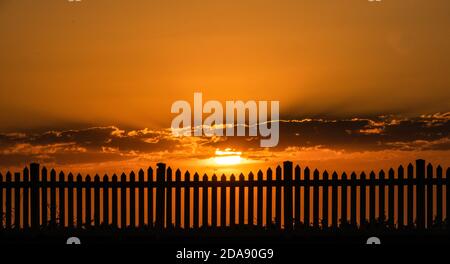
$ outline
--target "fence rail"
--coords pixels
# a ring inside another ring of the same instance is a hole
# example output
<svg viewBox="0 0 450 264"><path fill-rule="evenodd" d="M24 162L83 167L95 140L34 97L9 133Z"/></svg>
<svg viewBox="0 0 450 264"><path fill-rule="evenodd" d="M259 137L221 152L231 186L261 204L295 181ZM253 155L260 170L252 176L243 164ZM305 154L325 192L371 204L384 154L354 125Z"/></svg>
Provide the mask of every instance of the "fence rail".
<svg viewBox="0 0 450 264"><path fill-rule="evenodd" d="M344 225L363 226L382 223L391 228L405 228L430 229L436 226L449 228L450 168L444 172L441 166L434 167L423 160L417 160L415 167L410 163L406 168L401 166L394 170L356 174L342 174L312 171L307 167L302 170L298 165L294 168L292 162L287 161L273 171L269 168L265 174L260 170L255 176L252 172L246 178L242 173L237 177L232 174L228 180L223 174L219 179L215 174L211 177L194 173L193 179L188 171L182 175L180 170L173 171L163 163L158 163L155 175L152 168L134 173L100 177L82 176L47 170L34 163L20 173L0 175L0 210L2 217L0 229L83 228L106 226L117 228L148 228L155 229L217 227L232 227L242 225L289 230L311 227L339 227Z"/></svg>

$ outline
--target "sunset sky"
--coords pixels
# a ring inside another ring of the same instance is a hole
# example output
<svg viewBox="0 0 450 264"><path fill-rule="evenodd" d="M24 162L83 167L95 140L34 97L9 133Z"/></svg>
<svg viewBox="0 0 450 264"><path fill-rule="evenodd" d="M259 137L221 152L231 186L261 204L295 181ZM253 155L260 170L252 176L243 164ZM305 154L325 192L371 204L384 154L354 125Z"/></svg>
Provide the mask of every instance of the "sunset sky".
<svg viewBox="0 0 450 264"><path fill-rule="evenodd" d="M448 0L385 0L378 2L363 0L244 0L240 1L180 0L151 1L85 0L74 2L63 0L30 1L0 0L0 171L20 168L32 161L61 168L84 172L104 172L130 170L165 161L176 167L213 171L232 172L270 166L285 160L291 160L308 166L341 170L365 170L409 163L420 157L448 167L450 159L450 21ZM192 137L176 138L170 134L171 104L177 100L193 101L193 93L202 92L205 100L280 100L280 143L276 148L265 149L259 148L259 139L246 137L220 138ZM239 161L217 162L217 150L234 152Z"/></svg>

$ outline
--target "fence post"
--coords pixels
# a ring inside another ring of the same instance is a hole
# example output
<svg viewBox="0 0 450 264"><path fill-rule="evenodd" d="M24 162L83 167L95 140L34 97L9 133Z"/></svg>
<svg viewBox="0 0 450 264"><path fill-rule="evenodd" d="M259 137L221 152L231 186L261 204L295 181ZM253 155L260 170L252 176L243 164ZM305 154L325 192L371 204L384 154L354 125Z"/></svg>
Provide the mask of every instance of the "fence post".
<svg viewBox="0 0 450 264"><path fill-rule="evenodd" d="M414 182L413 184L414 176L414 169L412 164L409 164L407 168L407 175L408 181L407 179L408 184L407 189L407 209L408 207L407 214L407 226L410 227L414 226Z"/></svg>
<svg viewBox="0 0 450 264"><path fill-rule="evenodd" d="M398 227L399 229L403 228L404 224L404 198L404 170L403 166L400 165L398 169Z"/></svg>
<svg viewBox="0 0 450 264"><path fill-rule="evenodd" d="M130 214L130 226L131 228L135 228L136 226L136 191L135 180L136 180L134 171L131 171L130 174L129 184L130 184L129 192L130 194L129 206ZM164 225L163 221L162 224L163 225Z"/></svg>
<svg viewBox="0 0 450 264"><path fill-rule="evenodd" d="M366 188L367 190L366 183L366 175L363 171L360 175L360 215L359 220L360 228L364 226L365 226L367 220L366 215Z"/></svg>
<svg viewBox="0 0 450 264"><path fill-rule="evenodd" d="M313 180L314 178L313 187L313 226L317 228L318 226L319 228L319 172L316 168L313 173Z"/></svg>
<svg viewBox="0 0 450 264"><path fill-rule="evenodd" d="M301 170L299 166L300 165L296 165L295 170L294 168L295 178L294 182L295 188L295 210L294 208L295 214L295 227L299 229L301 220L300 222L301 217L300 213L301 209L301 180L300 178L301 174Z"/></svg>
<svg viewBox="0 0 450 264"><path fill-rule="evenodd" d="M160 230L164 229L164 212L165 198L165 188L164 184L165 182L166 164L162 163L158 163L157 166L157 178L156 209L157 207L156 216L156 228Z"/></svg>
<svg viewBox="0 0 450 264"><path fill-rule="evenodd" d="M304 223L307 228L309 228L310 224L310 170L307 166L304 171L304 217Z"/></svg>
<svg viewBox="0 0 450 264"><path fill-rule="evenodd" d="M127 188L126 183L127 185L126 179L126 175L127 174L123 173L121 175L120 187L121 197L120 201L121 205L120 215L121 223L121 229L126 229L127 227L127 191L126 193Z"/></svg>
<svg viewBox="0 0 450 264"><path fill-rule="evenodd" d="M92 205L91 192L92 188L91 181L91 176L89 175L87 175L85 180L86 184L85 193L85 199L86 199L85 203L86 207L85 212L85 224L87 227L91 227L92 223L92 209L91 211Z"/></svg>
<svg viewBox="0 0 450 264"><path fill-rule="evenodd" d="M8 171L6 175L6 183L5 206L5 228L7 229L11 229L12 210L12 201L11 197L12 185L12 176L10 172Z"/></svg>
<svg viewBox="0 0 450 264"><path fill-rule="evenodd" d="M103 178L102 184L103 188L103 225L109 226L109 182L108 176L105 174Z"/></svg>
<svg viewBox="0 0 450 264"><path fill-rule="evenodd" d="M186 171L185 175L185 179L184 181L185 185L184 190L184 229L186 229L186 230L190 228L190 186L190 175L189 171Z"/></svg>
<svg viewBox="0 0 450 264"><path fill-rule="evenodd" d="M293 224L293 194L292 190L293 172L293 163L290 161L286 161L283 163L284 179L284 225L285 229L289 231L292 230Z"/></svg>
<svg viewBox="0 0 450 264"><path fill-rule="evenodd" d="M166 228L171 228L172 226L172 185L171 187L172 179L172 170L169 166L167 169L167 176L166 178L167 182L166 205Z"/></svg>
<svg viewBox="0 0 450 264"><path fill-rule="evenodd" d="M447 230L449 230L450 228L450 168L447 168L446 173L446 218Z"/></svg>
<svg viewBox="0 0 450 264"><path fill-rule="evenodd" d="M202 227L204 228L208 227L208 186L207 188L208 180L208 176L205 174L204 173L203 179L202 186L203 184L202 201Z"/></svg>
<svg viewBox="0 0 450 264"><path fill-rule="evenodd" d="M338 227L338 176L336 172L333 172L332 177L332 227L337 229Z"/></svg>
<svg viewBox="0 0 450 264"><path fill-rule="evenodd" d="M71 173L69 173L68 178L68 208L67 206L68 214L68 227L71 228L74 226L74 181L73 174Z"/></svg>
<svg viewBox="0 0 450 264"><path fill-rule="evenodd" d="M235 176L232 174L230 178L230 226L233 227L235 226L236 219L235 215L236 211L236 199L235 190L236 189L235 182Z"/></svg>
<svg viewBox="0 0 450 264"><path fill-rule="evenodd" d="M196 229L199 227L199 184L199 177L198 173L195 173L194 175L194 179L193 198L193 228Z"/></svg>
<svg viewBox="0 0 450 264"><path fill-rule="evenodd" d="M329 175L327 171L324 171L322 176L323 178L322 197L322 206L323 204L322 211L322 228L327 228L329 225L328 214L329 216L329 183L328 178L329 180Z"/></svg>
<svg viewBox="0 0 450 264"><path fill-rule="evenodd" d="M76 195L77 195L76 205L77 205L76 209L77 213L76 219L77 219L76 223L77 228L81 228L83 224L83 217L82 219L83 214L82 212L83 208L82 201L83 201L82 196L82 178L80 174L78 174L77 179Z"/></svg>
<svg viewBox="0 0 450 264"><path fill-rule="evenodd" d="M427 228L429 229L432 227L433 223L433 173L433 167L430 162L427 166L426 185L427 198L425 199L427 200L426 213L427 218L426 223Z"/></svg>
<svg viewBox="0 0 450 264"><path fill-rule="evenodd" d="M372 171L371 170L370 177L370 183L369 192L370 190L369 197L369 218L370 224L374 224L376 220L376 203L375 198L376 200L375 189L376 185L375 184L375 173Z"/></svg>
<svg viewBox="0 0 450 264"><path fill-rule="evenodd" d="M239 223L237 224L241 225L244 225L245 211L244 212L245 204L245 188L244 186L245 182L244 175L241 173L239 177L239 198L238 196L239 202L239 217L238 215Z"/></svg>
<svg viewBox="0 0 450 264"><path fill-rule="evenodd" d="M254 174L251 172L250 172L248 177L248 181L249 185L248 186L248 217L247 222L249 226L253 226L254 224Z"/></svg>
<svg viewBox="0 0 450 264"><path fill-rule="evenodd" d="M24 168L23 173L23 180L24 184L23 193L23 228L26 229L29 227L29 212L30 208L29 207L29 189L28 185L29 181L29 170L28 168Z"/></svg>
<svg viewBox="0 0 450 264"><path fill-rule="evenodd" d="M388 173L389 174L388 193L388 216L389 226L392 228L396 227L395 226L394 212L395 212L394 208L395 204L395 194L394 175L394 170L391 168Z"/></svg>
<svg viewBox="0 0 450 264"><path fill-rule="evenodd" d="M272 224L272 183L273 185L272 178L272 170L270 167L267 171L267 176L266 199L266 228L271 228Z"/></svg>
<svg viewBox="0 0 450 264"><path fill-rule="evenodd" d="M221 205L220 208L220 226L222 227L226 227L227 212L226 203L226 176L222 174L221 179L221 187L220 193L221 191L220 200Z"/></svg>
<svg viewBox="0 0 450 264"><path fill-rule="evenodd" d="M58 180L59 188L59 222L60 228L64 228L65 226L65 184L66 186L65 178L65 174L61 171L59 175L59 182Z"/></svg>
<svg viewBox="0 0 450 264"><path fill-rule="evenodd" d="M177 169L175 175L176 188L175 191L175 226L177 229L181 228L181 188L180 184L182 183L181 180L181 171L178 169Z"/></svg>
<svg viewBox="0 0 450 264"><path fill-rule="evenodd" d="M14 176L15 176L14 179L15 188L14 192L15 196L14 204L15 210L14 222L14 226L16 229L20 229L21 209L21 204L20 185L19 187L20 181L20 173L15 173ZM0 214L1 216L1 212Z"/></svg>
<svg viewBox="0 0 450 264"><path fill-rule="evenodd" d="M384 170L381 170L379 173L379 187L378 185L379 193L379 212L378 217L380 222L381 221L383 224L386 220L385 205L385 186L386 188L385 179L385 174Z"/></svg>
<svg viewBox="0 0 450 264"><path fill-rule="evenodd" d="M99 175L96 175L94 178L94 226L98 228L99 227L101 222L100 219L100 179Z"/></svg>
<svg viewBox="0 0 450 264"><path fill-rule="evenodd" d="M118 178L116 174L113 174L112 181L112 221L112 225L114 228L118 228L118 185L117 187Z"/></svg>
<svg viewBox="0 0 450 264"><path fill-rule="evenodd" d="M145 209L144 198L144 190L145 186L144 177L144 172L141 168L138 173L138 179L139 183L138 192L138 218L139 228L143 228L145 224L144 218L145 219L145 213L144 207Z"/></svg>
<svg viewBox="0 0 450 264"><path fill-rule="evenodd" d="M212 186L211 193L212 191L211 197L212 195L211 208L211 226L214 228L218 227L217 226L217 205L218 201L217 196L218 196L217 191L218 193L217 182L217 176L214 174L212 177Z"/></svg>
<svg viewBox="0 0 450 264"><path fill-rule="evenodd" d="M347 209L347 193L348 189L347 174L344 172L341 177L341 183L342 181L341 190L341 222L342 224L346 224L348 223L347 218L348 220Z"/></svg>
<svg viewBox="0 0 450 264"><path fill-rule="evenodd" d="M257 189L257 226L260 228L264 227L263 226L263 206L264 208L263 201L263 174L261 170L259 170L257 174L257 182L258 180Z"/></svg>
<svg viewBox="0 0 450 264"><path fill-rule="evenodd" d="M47 226L47 218L48 214L47 201L47 170L44 166L41 171L42 175L41 174L42 182L42 186L41 190L42 200L41 207L42 211L41 214L41 218L42 226L45 227ZM20 224L20 219L19 222Z"/></svg>
<svg viewBox="0 0 450 264"><path fill-rule="evenodd" d="M51 183L50 188L50 225L53 227L55 227L57 222L56 215L57 202L56 195L56 172L53 168L50 173L50 179Z"/></svg>
<svg viewBox="0 0 450 264"><path fill-rule="evenodd" d="M425 161L421 159L417 160L416 161L416 173L417 183L416 187L417 191L417 225L418 229L425 229Z"/></svg>
<svg viewBox="0 0 450 264"><path fill-rule="evenodd" d="M436 203L437 212L436 213L436 221L439 227L440 226L441 226L443 219L443 190L442 192L443 180L442 175L443 171L441 166L438 166L436 171L437 177L436 197L437 200Z"/></svg>
<svg viewBox="0 0 450 264"><path fill-rule="evenodd" d="M31 193L31 225L32 229L38 229L40 220L39 213L40 208L39 203L39 184L38 186L39 180L39 167L40 165L36 163L31 163L30 166L30 171Z"/></svg>
<svg viewBox="0 0 450 264"><path fill-rule="evenodd" d="M1 219L0 224L0 230L4 229L3 228L3 211L4 213L3 208L3 188L4 190L3 186L1 187L0 188L0 221ZM3 176L0 171L0 185L4 184L3 183Z"/></svg>
<svg viewBox="0 0 450 264"><path fill-rule="evenodd" d="M150 166L147 170L147 210L147 223L149 228L153 228L154 220L154 216L153 212L154 208L153 197L154 190L153 189L153 170Z"/></svg>
<svg viewBox="0 0 450 264"><path fill-rule="evenodd" d="M356 227L357 225L357 184L356 173L354 172L352 172L351 177L351 193L350 197L351 201L351 206L350 210L351 214L350 215L350 221L352 226Z"/></svg>
<svg viewBox="0 0 450 264"><path fill-rule="evenodd" d="M282 225L281 215L282 195L282 183L283 185L282 178L281 179L282 175L281 167L279 166L277 166L276 171L276 208L275 206L276 211L275 220L277 228L277 229L281 229Z"/></svg>

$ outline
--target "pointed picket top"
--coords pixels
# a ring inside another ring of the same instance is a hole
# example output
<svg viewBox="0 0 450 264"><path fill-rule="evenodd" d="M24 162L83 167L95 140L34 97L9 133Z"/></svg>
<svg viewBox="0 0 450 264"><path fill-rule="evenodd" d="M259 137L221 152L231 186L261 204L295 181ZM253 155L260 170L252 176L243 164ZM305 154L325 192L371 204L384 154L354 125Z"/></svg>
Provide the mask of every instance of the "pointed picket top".
<svg viewBox="0 0 450 264"><path fill-rule="evenodd" d="M24 176L25 175L29 174L29 168L28 167L24 167L23 172Z"/></svg>
<svg viewBox="0 0 450 264"><path fill-rule="evenodd" d="M319 177L319 173L318 169L315 169L313 173L314 177L314 178Z"/></svg>
<svg viewBox="0 0 450 264"><path fill-rule="evenodd" d="M179 173L181 176L181 170L179 169L177 169L175 173L178 175Z"/></svg>
<svg viewBox="0 0 450 264"><path fill-rule="evenodd" d="M7 171L6 176L6 182L11 182L12 176L11 172L9 171Z"/></svg>
<svg viewBox="0 0 450 264"><path fill-rule="evenodd" d="M379 178L381 179L385 178L385 174L384 170L381 169L379 172Z"/></svg>
<svg viewBox="0 0 450 264"><path fill-rule="evenodd" d="M269 167L267 170L268 175L269 173L272 174L272 172L273 172L271 168Z"/></svg>
<svg viewBox="0 0 450 264"><path fill-rule="evenodd" d="M59 176L59 181L64 181L65 177L65 175L63 171L60 171Z"/></svg>
<svg viewBox="0 0 450 264"><path fill-rule="evenodd" d="M371 180L375 180L375 179L376 175L375 177L375 173L376 172L372 171L370 173L370 178Z"/></svg>
<svg viewBox="0 0 450 264"><path fill-rule="evenodd" d="M213 174L212 179L212 181L217 181L217 178L216 174Z"/></svg>
<svg viewBox="0 0 450 264"><path fill-rule="evenodd" d="M305 166L304 172L305 174L309 174L310 172L310 170L308 166L306 168Z"/></svg>
<svg viewBox="0 0 450 264"><path fill-rule="evenodd" d="M277 174L279 171L280 173L282 169L280 165L279 164L276 168Z"/></svg>
<svg viewBox="0 0 450 264"><path fill-rule="evenodd" d="M366 178L366 174L363 170L360 175L360 179L363 180L367 179Z"/></svg>
<svg viewBox="0 0 450 264"><path fill-rule="evenodd" d="M69 172L68 177L68 181L73 181L74 176L73 175L71 172Z"/></svg>
<svg viewBox="0 0 450 264"><path fill-rule="evenodd" d="M299 165L298 164L295 166L295 170L300 170L301 169Z"/></svg>
<svg viewBox="0 0 450 264"><path fill-rule="evenodd" d="M109 179L106 173L103 177L103 182L108 182L109 180Z"/></svg>
<svg viewBox="0 0 450 264"><path fill-rule="evenodd" d="M239 181L244 181L245 179L244 175L241 173L240 173L239 177Z"/></svg>
<svg viewBox="0 0 450 264"><path fill-rule="evenodd" d="M230 178L230 181L234 182L235 180L235 176L233 173Z"/></svg>
<svg viewBox="0 0 450 264"><path fill-rule="evenodd" d="M343 180L347 180L347 176L346 172L343 172L341 178Z"/></svg>
<svg viewBox="0 0 450 264"><path fill-rule="evenodd" d="M432 170L433 169L433 165L430 163L428 163L427 168L428 170Z"/></svg>
<svg viewBox="0 0 450 264"><path fill-rule="evenodd" d="M195 182L199 181L199 176L197 172L195 172L194 176L194 180Z"/></svg>
<svg viewBox="0 0 450 264"><path fill-rule="evenodd" d="M415 167L411 164L413 163L409 163L407 167L408 170L413 170L414 168Z"/></svg>
<svg viewBox="0 0 450 264"><path fill-rule="evenodd" d="M352 172L351 174L351 178L352 180L356 180L357 178L357 176L355 172Z"/></svg>
<svg viewBox="0 0 450 264"><path fill-rule="evenodd" d="M118 180L118 176L114 173L112 177L112 182L116 183Z"/></svg>
<svg viewBox="0 0 450 264"><path fill-rule="evenodd" d="M441 171L442 174L442 170L443 170L441 166L442 165L438 165L438 167L436 169L437 171Z"/></svg>
<svg viewBox="0 0 450 264"><path fill-rule="evenodd" d="M85 179L86 182L90 182L91 180L91 176L88 174Z"/></svg>
<svg viewBox="0 0 450 264"><path fill-rule="evenodd" d="M206 172L203 176L203 181L206 182L208 181L208 175L207 177Z"/></svg>
<svg viewBox="0 0 450 264"><path fill-rule="evenodd" d="M263 179L263 172L260 170L258 170L257 175L258 181L262 181Z"/></svg>
<svg viewBox="0 0 450 264"><path fill-rule="evenodd" d="M187 171L185 173L185 181L188 180L189 182L190 178L190 173L191 172Z"/></svg>
<svg viewBox="0 0 450 264"><path fill-rule="evenodd" d="M121 178L121 182L126 182L126 174L123 172L122 171Z"/></svg>
<svg viewBox="0 0 450 264"><path fill-rule="evenodd" d="M333 180L337 180L338 179L338 175L336 171L335 170L332 174L332 178Z"/></svg>
<svg viewBox="0 0 450 264"><path fill-rule="evenodd" d="M77 177L77 181L80 182L82 181L82 177L81 174L78 174Z"/></svg>
<svg viewBox="0 0 450 264"><path fill-rule="evenodd" d="M147 170L148 175L149 174L152 174L153 173L153 169L150 165Z"/></svg>
<svg viewBox="0 0 450 264"><path fill-rule="evenodd" d="M41 170L41 172L43 175L47 173L47 169L44 165Z"/></svg>
<svg viewBox="0 0 450 264"><path fill-rule="evenodd" d="M221 181L225 182L226 180L226 176L223 174L222 173L221 180Z"/></svg>
<svg viewBox="0 0 450 264"><path fill-rule="evenodd" d="M172 172L172 168L169 166L167 169L167 174L171 174Z"/></svg>
<svg viewBox="0 0 450 264"><path fill-rule="evenodd" d="M144 182L144 177L145 175L143 169L140 169L138 172L138 178L141 183Z"/></svg>
<svg viewBox="0 0 450 264"><path fill-rule="evenodd" d="M404 172L404 168L401 164L398 168L399 173L402 172Z"/></svg>
<svg viewBox="0 0 450 264"><path fill-rule="evenodd" d="M323 178L324 180L328 180L329 174L326 169L323 173Z"/></svg>
<svg viewBox="0 0 450 264"><path fill-rule="evenodd" d="M56 175L56 171L53 167L52 170L50 172L51 175Z"/></svg>
<svg viewBox="0 0 450 264"><path fill-rule="evenodd" d="M254 176L253 172L250 171L249 175L248 176L249 180L253 181L254 180Z"/></svg>
<svg viewBox="0 0 450 264"><path fill-rule="evenodd" d="M129 175L130 175L130 181L134 181L135 179L135 174L133 170L132 170Z"/></svg>
<svg viewBox="0 0 450 264"><path fill-rule="evenodd" d="M94 182L98 183L99 181L100 183L100 177L97 173L94 178Z"/></svg>

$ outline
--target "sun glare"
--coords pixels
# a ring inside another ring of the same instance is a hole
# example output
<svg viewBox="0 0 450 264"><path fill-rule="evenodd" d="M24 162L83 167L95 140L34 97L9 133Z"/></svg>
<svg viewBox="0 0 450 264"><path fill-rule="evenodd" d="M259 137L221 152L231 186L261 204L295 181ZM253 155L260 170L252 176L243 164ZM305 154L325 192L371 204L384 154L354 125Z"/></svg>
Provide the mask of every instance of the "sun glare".
<svg viewBox="0 0 450 264"><path fill-rule="evenodd" d="M241 152L236 152L231 150L231 149L228 148L224 150L226 151L216 150L214 160L217 165L236 165L241 163Z"/></svg>

